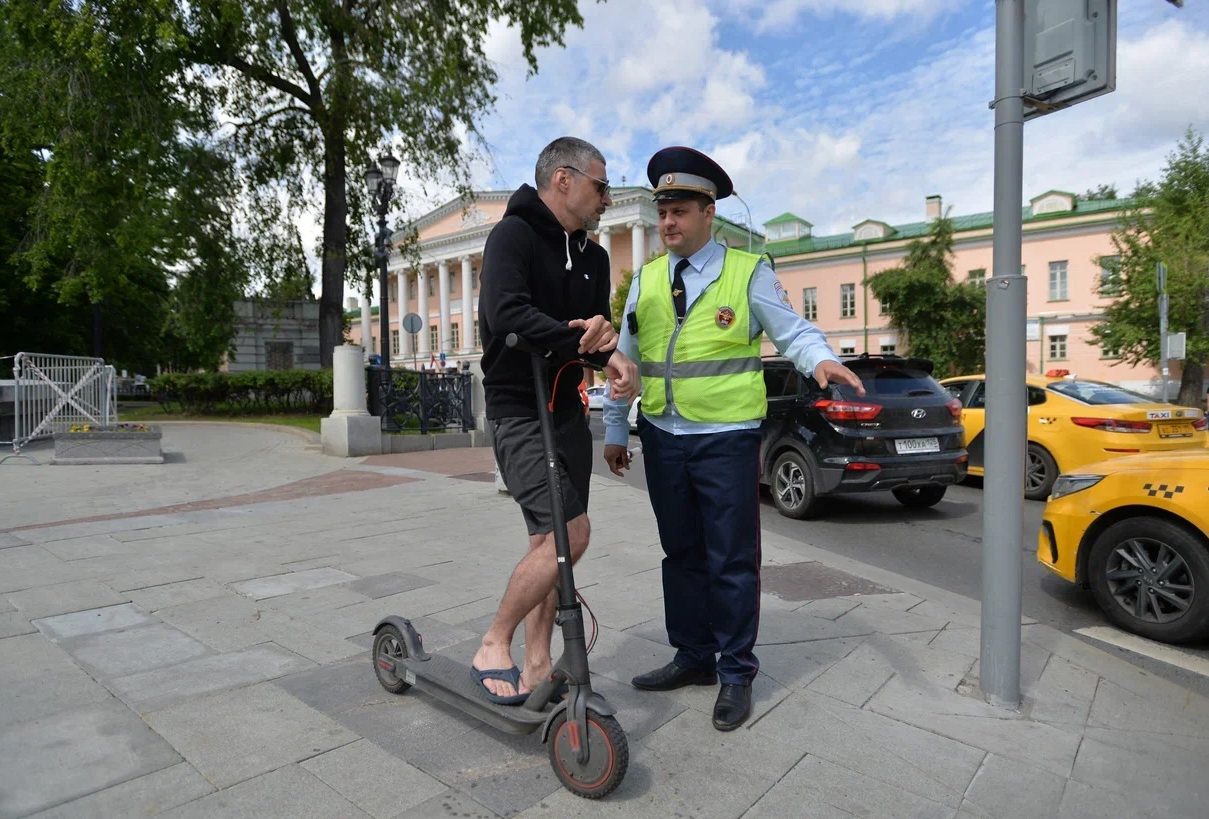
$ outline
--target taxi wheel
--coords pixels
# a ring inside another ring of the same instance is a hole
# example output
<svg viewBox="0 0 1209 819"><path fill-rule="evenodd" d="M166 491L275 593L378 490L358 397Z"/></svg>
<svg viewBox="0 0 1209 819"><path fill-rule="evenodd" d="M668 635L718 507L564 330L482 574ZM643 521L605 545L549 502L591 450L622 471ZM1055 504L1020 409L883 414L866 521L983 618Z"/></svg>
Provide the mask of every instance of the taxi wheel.
<svg viewBox="0 0 1209 819"><path fill-rule="evenodd" d="M1209 548L1204 539L1168 520L1154 517L1135 517L1120 521L1108 527L1095 539L1088 557L1088 576L1097 602L1111 621L1123 629L1160 642L1183 643L1209 637Z"/></svg>
<svg viewBox="0 0 1209 819"><path fill-rule="evenodd" d="M1028 499L1035 500L1046 500L1058 475L1058 467L1051 454L1038 444L1030 443L1027 446L1025 488L1024 496Z"/></svg>

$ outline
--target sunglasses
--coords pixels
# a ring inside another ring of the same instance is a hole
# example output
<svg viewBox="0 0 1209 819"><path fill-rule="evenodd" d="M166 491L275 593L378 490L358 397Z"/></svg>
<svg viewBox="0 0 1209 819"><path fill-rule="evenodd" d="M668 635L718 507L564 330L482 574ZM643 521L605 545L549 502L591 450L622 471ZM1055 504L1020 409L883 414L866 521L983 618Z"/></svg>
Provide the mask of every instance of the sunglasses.
<svg viewBox="0 0 1209 819"><path fill-rule="evenodd" d="M599 196L604 197L610 195L611 188L608 179L599 179L574 166L563 166L563 169L573 171L580 174L595 183Z"/></svg>

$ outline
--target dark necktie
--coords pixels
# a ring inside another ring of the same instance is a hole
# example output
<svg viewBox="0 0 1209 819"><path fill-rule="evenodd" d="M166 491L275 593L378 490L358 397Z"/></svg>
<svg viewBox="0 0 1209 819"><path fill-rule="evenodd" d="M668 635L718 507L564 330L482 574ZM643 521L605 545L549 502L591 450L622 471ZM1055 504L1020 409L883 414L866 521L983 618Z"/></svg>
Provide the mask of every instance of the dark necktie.
<svg viewBox="0 0 1209 819"><path fill-rule="evenodd" d="M672 293L676 315L678 323L682 322L686 313L686 295L684 282L682 276L683 270L689 266L689 260L683 257L675 266L672 284Z"/></svg>

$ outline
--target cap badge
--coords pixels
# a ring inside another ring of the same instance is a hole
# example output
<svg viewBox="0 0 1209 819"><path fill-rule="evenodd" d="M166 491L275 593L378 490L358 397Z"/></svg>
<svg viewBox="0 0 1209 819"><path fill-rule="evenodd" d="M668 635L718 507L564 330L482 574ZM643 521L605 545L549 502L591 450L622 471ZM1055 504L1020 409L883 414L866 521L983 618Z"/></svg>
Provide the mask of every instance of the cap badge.
<svg viewBox="0 0 1209 819"><path fill-rule="evenodd" d="M733 309L727 306L722 306L717 311L715 320L718 327L722 329L726 329L734 323L735 319L735 313Z"/></svg>
<svg viewBox="0 0 1209 819"><path fill-rule="evenodd" d="M670 173L665 176L665 184L673 184L675 181L675 175Z"/></svg>

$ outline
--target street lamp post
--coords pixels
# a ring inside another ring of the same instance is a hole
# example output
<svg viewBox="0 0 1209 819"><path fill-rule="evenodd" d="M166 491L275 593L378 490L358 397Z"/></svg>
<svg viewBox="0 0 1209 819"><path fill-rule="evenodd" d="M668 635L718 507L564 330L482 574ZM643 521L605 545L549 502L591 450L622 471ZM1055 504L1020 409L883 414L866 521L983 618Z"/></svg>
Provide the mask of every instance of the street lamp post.
<svg viewBox="0 0 1209 819"><path fill-rule="evenodd" d="M372 205L378 217L375 241L375 260L378 266L380 281L380 338L381 360L380 382L383 397L391 385L390 362L390 331L388 265L388 248L389 234L386 217L393 194L400 162L389 154L382 157L365 171L365 181ZM382 406L382 417L387 418L386 408Z"/></svg>

